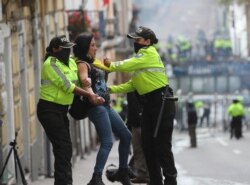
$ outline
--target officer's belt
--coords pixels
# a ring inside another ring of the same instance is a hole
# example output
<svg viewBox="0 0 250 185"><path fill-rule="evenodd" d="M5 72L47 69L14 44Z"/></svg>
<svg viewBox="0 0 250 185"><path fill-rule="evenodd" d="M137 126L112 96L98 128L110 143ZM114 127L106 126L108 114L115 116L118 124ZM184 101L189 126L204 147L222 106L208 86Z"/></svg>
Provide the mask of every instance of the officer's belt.
<svg viewBox="0 0 250 185"><path fill-rule="evenodd" d="M140 102L140 103L144 104L150 102L156 98L154 97L160 97L164 95L165 90L167 86L166 86L156 89L155 90L143 95L139 95L137 96Z"/></svg>
<svg viewBox="0 0 250 185"><path fill-rule="evenodd" d="M135 76L141 73L146 72L155 72L164 73L165 75L166 70L165 72L165 68L144 68L146 69L141 69L134 72L132 76Z"/></svg>

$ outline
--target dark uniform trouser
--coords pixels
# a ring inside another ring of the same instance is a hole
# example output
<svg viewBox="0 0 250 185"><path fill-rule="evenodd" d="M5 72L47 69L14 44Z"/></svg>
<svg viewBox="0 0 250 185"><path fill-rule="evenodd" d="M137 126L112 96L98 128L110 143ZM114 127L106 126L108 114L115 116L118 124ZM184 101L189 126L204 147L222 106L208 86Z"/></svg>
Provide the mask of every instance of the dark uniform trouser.
<svg viewBox="0 0 250 185"><path fill-rule="evenodd" d="M54 177L55 180L54 185L72 185L72 167L71 163L72 151L72 146L69 129L69 121L67 115L68 106L63 106L55 104L40 100L37 106L37 112L38 118L44 129L53 147L53 151L55 160L54 167L55 168Z"/></svg>
<svg viewBox="0 0 250 185"><path fill-rule="evenodd" d="M238 117L233 117L231 123L231 137L232 139L234 135L237 139L238 139L242 137L242 116L236 116Z"/></svg>
<svg viewBox="0 0 250 185"><path fill-rule="evenodd" d="M141 127L132 127L132 143L133 149L134 165L135 171L138 177L148 177L148 173L147 168L143 151L141 141Z"/></svg>
<svg viewBox="0 0 250 185"><path fill-rule="evenodd" d="M175 109L174 101L167 101L166 113L163 115L161 124L157 137L153 139L153 136L159 113L162 102L162 98L166 88L162 88L140 97L141 102L143 105L143 120L141 128L142 130L142 144L149 173L150 179L150 185L163 185L162 171L164 178L164 185L176 185L177 183L176 179L177 175L177 171L175 165L173 154L171 149L172 147L172 143L173 121Z"/></svg>
<svg viewBox="0 0 250 185"><path fill-rule="evenodd" d="M191 147L196 147L197 146L196 133L196 124L191 124L187 126L189 127L188 128L190 139L190 143Z"/></svg>

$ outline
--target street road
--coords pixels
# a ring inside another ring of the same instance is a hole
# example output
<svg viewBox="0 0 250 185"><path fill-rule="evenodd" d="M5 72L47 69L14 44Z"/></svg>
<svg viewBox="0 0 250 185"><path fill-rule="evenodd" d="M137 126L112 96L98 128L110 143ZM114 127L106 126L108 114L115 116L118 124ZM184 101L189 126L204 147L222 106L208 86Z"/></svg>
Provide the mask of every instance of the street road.
<svg viewBox="0 0 250 185"><path fill-rule="evenodd" d="M211 129L205 128L197 128L198 142L198 147L194 149L189 147L189 137L187 132L177 133L177 130L174 134L174 143L173 149L176 162L179 174L179 184L182 185L250 185L250 160L249 158L250 154L250 149L249 145L250 141L250 135L249 130L244 130L244 138L240 140L232 139L229 138L229 133L224 133L218 130Z"/></svg>

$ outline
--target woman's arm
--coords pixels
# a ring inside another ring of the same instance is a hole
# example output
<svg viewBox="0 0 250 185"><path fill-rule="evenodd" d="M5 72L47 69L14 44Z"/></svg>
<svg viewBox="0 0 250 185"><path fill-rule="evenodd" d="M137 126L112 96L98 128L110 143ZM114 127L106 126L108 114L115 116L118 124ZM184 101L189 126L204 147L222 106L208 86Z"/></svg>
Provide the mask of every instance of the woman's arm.
<svg viewBox="0 0 250 185"><path fill-rule="evenodd" d="M95 105L100 105L104 103L106 101L101 97L100 97L97 95L91 92L85 90L81 88L76 86L74 89L73 93L77 95L87 97L90 102L91 103Z"/></svg>
<svg viewBox="0 0 250 185"><path fill-rule="evenodd" d="M100 97L94 93L91 87L91 80L88 76L88 64L81 62L82 63L77 63L78 71L78 77L80 81L81 87L82 88L77 87L76 89L75 87L75 94L79 95L84 96L84 94L88 95L86 96L91 103L95 105L100 105L104 103L106 101L101 97Z"/></svg>
<svg viewBox="0 0 250 185"><path fill-rule="evenodd" d="M132 81L130 80L127 82L122 84L110 86L109 88L109 92L112 93L126 93L135 91L135 89L132 84Z"/></svg>
<svg viewBox="0 0 250 185"><path fill-rule="evenodd" d="M88 64L84 63L79 63L77 64L78 70L78 77L82 88L87 91L93 93L94 93L91 87L91 78L88 77L88 73L89 69Z"/></svg>

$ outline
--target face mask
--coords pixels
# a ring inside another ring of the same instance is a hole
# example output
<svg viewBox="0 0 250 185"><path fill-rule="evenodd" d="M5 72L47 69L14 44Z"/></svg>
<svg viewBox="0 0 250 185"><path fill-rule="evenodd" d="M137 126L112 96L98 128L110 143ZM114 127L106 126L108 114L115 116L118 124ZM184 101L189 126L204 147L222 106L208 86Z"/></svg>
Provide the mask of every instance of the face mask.
<svg viewBox="0 0 250 185"><path fill-rule="evenodd" d="M142 48L146 46L147 45L144 45L134 42L134 49L135 53L139 53L137 52Z"/></svg>
<svg viewBox="0 0 250 185"><path fill-rule="evenodd" d="M62 62L66 64L68 64L68 62L70 54L70 49L68 48L63 48L61 51L54 53L54 56L60 60Z"/></svg>

